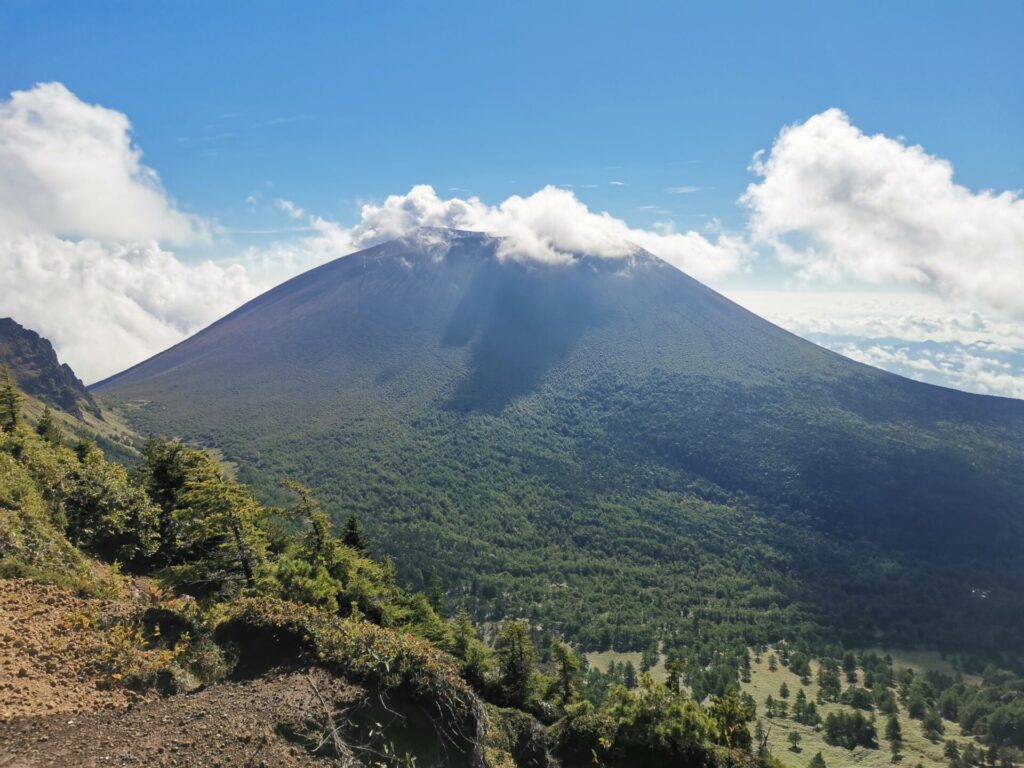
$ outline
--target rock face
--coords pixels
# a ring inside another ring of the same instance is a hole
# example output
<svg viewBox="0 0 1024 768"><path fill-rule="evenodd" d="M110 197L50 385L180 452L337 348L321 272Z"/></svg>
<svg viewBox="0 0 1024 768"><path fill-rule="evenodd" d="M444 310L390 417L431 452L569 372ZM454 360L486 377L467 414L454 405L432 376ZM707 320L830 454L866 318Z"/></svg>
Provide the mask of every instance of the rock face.
<svg viewBox="0 0 1024 768"><path fill-rule="evenodd" d="M60 362L50 342L35 332L22 326L11 318L0 318L0 365L7 364L17 385L26 393L56 408L72 414L80 418L87 412L99 417L100 410L83 383L69 366Z"/></svg>

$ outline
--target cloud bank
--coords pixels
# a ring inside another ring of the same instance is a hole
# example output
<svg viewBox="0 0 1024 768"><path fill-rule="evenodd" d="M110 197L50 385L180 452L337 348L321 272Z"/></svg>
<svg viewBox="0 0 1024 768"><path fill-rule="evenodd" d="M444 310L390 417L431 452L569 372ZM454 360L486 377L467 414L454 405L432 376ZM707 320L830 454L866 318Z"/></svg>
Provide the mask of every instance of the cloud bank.
<svg viewBox="0 0 1024 768"><path fill-rule="evenodd" d="M927 154L923 149L880 134L871 136L860 131L839 109L831 109L782 131L768 155L757 154L751 169L762 180L749 186L741 201L751 209L750 236L755 243L769 246L804 279L837 282L848 278L869 283L914 285L993 310L1024 316L1024 202L1017 193L973 192L953 181L953 167L948 161Z"/></svg>
<svg viewBox="0 0 1024 768"><path fill-rule="evenodd" d="M88 383L112 374L172 345L256 294L262 286L255 284L241 265L223 266L210 261L189 266L155 244L106 244L94 240L70 241L46 235L29 235L0 242L0 316L10 316L50 338L59 354Z"/></svg>
<svg viewBox="0 0 1024 768"><path fill-rule="evenodd" d="M259 289L243 266L213 263L186 264L159 244L184 244L207 241L215 229L198 217L182 212L163 190L156 172L142 163L140 150L132 143L130 121L122 113L83 102L62 85L51 83L13 93L8 101L0 101L0 316L9 315L51 339L62 357L88 382L115 372L171 345L254 294Z"/></svg>
<svg viewBox="0 0 1024 768"><path fill-rule="evenodd" d="M1024 327L1011 318L970 309L958 310L940 296L918 293L824 291L806 289L779 291L728 291L729 297L752 311L801 336L851 358L920 381L985 394L1024 398Z"/></svg>

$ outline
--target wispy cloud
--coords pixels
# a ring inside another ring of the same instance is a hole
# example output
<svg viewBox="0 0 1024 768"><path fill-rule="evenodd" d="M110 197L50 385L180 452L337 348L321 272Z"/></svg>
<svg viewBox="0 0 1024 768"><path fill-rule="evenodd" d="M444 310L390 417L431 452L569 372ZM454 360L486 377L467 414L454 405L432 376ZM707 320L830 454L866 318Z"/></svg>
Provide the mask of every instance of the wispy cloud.
<svg viewBox="0 0 1024 768"><path fill-rule="evenodd" d="M293 115L287 115L275 117L267 120L264 125L271 126L276 126L296 123L307 122L316 119L317 115L313 114L297 114Z"/></svg>
<svg viewBox="0 0 1024 768"><path fill-rule="evenodd" d="M703 187L693 186L674 186L666 189L666 193L679 195L682 194L693 194L702 191Z"/></svg>

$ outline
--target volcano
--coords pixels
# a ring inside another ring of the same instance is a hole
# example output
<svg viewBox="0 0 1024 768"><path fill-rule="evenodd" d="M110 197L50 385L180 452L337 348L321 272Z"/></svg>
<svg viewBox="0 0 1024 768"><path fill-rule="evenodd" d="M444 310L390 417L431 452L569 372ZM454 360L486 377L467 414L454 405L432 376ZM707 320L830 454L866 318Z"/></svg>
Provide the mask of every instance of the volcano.
<svg viewBox="0 0 1024 768"><path fill-rule="evenodd" d="M724 625L759 627L747 640L807 623L855 642L929 643L961 648L1021 644L1024 525L1024 403L922 384L857 363L804 340L752 314L644 250L613 259L578 253L556 265L524 259L503 239L465 231L423 230L319 266L265 293L175 347L98 384L92 390L144 432L171 434L221 450L268 501L281 500L280 481L286 474L315 488L336 516L359 512L379 553L393 554L413 586L439 576L452 600L487 618L517 613L590 647L640 648L705 615Z"/></svg>

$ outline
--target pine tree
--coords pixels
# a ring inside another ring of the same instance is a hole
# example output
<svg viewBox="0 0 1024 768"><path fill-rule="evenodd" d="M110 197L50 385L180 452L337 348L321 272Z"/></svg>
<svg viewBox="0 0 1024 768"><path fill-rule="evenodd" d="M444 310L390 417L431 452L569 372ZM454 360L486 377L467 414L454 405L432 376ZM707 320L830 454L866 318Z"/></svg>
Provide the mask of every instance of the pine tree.
<svg viewBox="0 0 1024 768"><path fill-rule="evenodd" d="M368 542L363 531L359 516L353 511L347 518L342 539L343 543L356 550L364 553L368 551Z"/></svg>
<svg viewBox="0 0 1024 768"><path fill-rule="evenodd" d="M682 663L677 659L672 659L667 665L667 672L666 685L671 692L679 694L681 688Z"/></svg>
<svg viewBox="0 0 1024 768"><path fill-rule="evenodd" d="M925 737L931 741L937 742L944 732L944 726L938 712L933 708L929 708L922 719L922 730Z"/></svg>
<svg viewBox="0 0 1024 768"><path fill-rule="evenodd" d="M720 739L727 747L732 748L748 749L751 742L751 736L746 724L752 720L754 715L754 708L752 700L739 696L734 688L730 688L722 696L712 696L708 710L717 725Z"/></svg>
<svg viewBox="0 0 1024 768"><path fill-rule="evenodd" d="M808 705L806 694L803 688L800 688L796 695L793 706L793 719L804 724L808 711L809 703Z"/></svg>
<svg viewBox="0 0 1024 768"><path fill-rule="evenodd" d="M789 688L786 682L782 682L780 686L779 692L779 696L783 699L788 699L790 692Z"/></svg>
<svg viewBox="0 0 1024 768"><path fill-rule="evenodd" d="M445 595L444 590L439 576L435 568L431 575L431 583L430 590L428 594L428 600L430 604L438 614L444 614Z"/></svg>
<svg viewBox="0 0 1024 768"><path fill-rule="evenodd" d="M20 419L20 405L23 398L15 385L8 366L4 364L0 378L0 428L12 432L16 427Z"/></svg>
<svg viewBox="0 0 1024 768"><path fill-rule="evenodd" d="M478 638L476 629L473 624L469 613L463 608L458 613L454 621L453 638L453 651L456 657L462 661L463 676L475 687L479 687L485 684L488 662L487 650L483 642Z"/></svg>
<svg viewBox="0 0 1024 768"><path fill-rule="evenodd" d="M567 645L557 640L553 640L551 650L556 667L556 671L563 706L573 703L576 693L576 683L580 668L580 660L576 653Z"/></svg>
<svg viewBox="0 0 1024 768"><path fill-rule="evenodd" d="M827 768L826 763L820 751L809 761L808 768Z"/></svg>
<svg viewBox="0 0 1024 768"><path fill-rule="evenodd" d="M801 735L796 731L791 731L788 736L787 739L790 745L789 750L795 752L799 752L800 750L799 744L802 739Z"/></svg>
<svg viewBox="0 0 1024 768"><path fill-rule="evenodd" d="M626 661L623 671L623 682L627 689L631 690L636 688L638 683L636 670L631 661Z"/></svg>
<svg viewBox="0 0 1024 768"><path fill-rule="evenodd" d="M64 433L60 426L53 417L52 413L49 406L45 406L42 414L36 426L36 433L45 440L53 445L62 445L64 441Z"/></svg>
<svg viewBox="0 0 1024 768"><path fill-rule="evenodd" d="M954 739L950 739L945 742L944 753L950 767L955 768L960 765L961 759L960 751L958 743Z"/></svg>
<svg viewBox="0 0 1024 768"><path fill-rule="evenodd" d="M898 716L892 713L888 718L885 730L885 737L890 743L891 761L894 763L899 762L902 758L901 752L902 748L902 732Z"/></svg>
<svg viewBox="0 0 1024 768"><path fill-rule="evenodd" d="M323 560L329 557L329 549L334 540L331 531L330 520L318 502L314 497L310 489L285 477L283 484L299 496L299 502L293 513L297 517L308 522L310 526L309 536L307 545L308 553L313 560Z"/></svg>
<svg viewBox="0 0 1024 768"><path fill-rule="evenodd" d="M525 706L529 699L531 683L537 658L536 650L530 634L529 626L525 621L509 620L503 623L496 639L494 649L499 663L500 679L509 703L520 707Z"/></svg>
<svg viewBox="0 0 1024 768"><path fill-rule="evenodd" d="M856 683L858 679L857 672L857 661L854 653L849 651L844 654L842 665L847 678L847 682L852 685Z"/></svg>
<svg viewBox="0 0 1024 768"><path fill-rule="evenodd" d="M245 487L217 477L188 482L182 496L183 507L175 511L179 528L180 542L189 556L186 564L177 569L179 578L200 587L217 588L225 585L235 576L241 577L246 587L254 586L258 571L266 559L267 544L265 534L256 521L262 510Z"/></svg>

